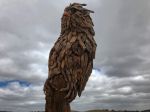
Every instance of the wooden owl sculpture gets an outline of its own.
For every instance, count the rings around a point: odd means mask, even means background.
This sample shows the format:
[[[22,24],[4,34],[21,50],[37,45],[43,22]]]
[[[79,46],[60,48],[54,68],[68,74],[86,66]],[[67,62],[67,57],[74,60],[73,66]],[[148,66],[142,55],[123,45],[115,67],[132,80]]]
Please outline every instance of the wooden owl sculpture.
[[[96,46],[97,46],[95,41],[93,37],[95,34],[93,27],[94,26],[92,20],[90,16],[90,13],[94,13],[94,12],[83,7],[87,5],[85,4],[74,3],[69,5],[69,6],[65,8],[64,13],[61,19],[61,33],[58,39],[55,43],[49,54],[48,67],[48,77],[45,83],[44,88],[44,92],[46,96],[45,101],[46,99],[45,111],[48,112],[70,112],[70,103],[74,100],[77,95],[80,96],[85,87],[93,68],[93,60],[95,57]]]

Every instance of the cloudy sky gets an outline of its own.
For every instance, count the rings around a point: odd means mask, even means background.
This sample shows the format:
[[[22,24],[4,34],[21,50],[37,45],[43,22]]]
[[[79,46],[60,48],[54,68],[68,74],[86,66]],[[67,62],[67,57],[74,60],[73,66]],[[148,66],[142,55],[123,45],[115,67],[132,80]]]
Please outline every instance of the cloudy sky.
[[[0,110],[9,110],[25,112],[32,110],[44,110],[44,103],[45,105],[44,95],[42,90],[44,81],[47,77],[47,61],[49,52],[60,33],[60,20],[65,6],[75,1],[88,4],[88,8],[95,11],[95,13],[91,15],[95,24],[95,30],[96,34],[95,39],[98,45],[96,54],[96,58],[94,62],[94,69],[84,92],[83,91],[82,97],[76,99],[72,104],[72,109],[84,111],[90,109],[116,109],[141,110],[150,108],[150,41],[150,0],[74,0],[0,0]]]

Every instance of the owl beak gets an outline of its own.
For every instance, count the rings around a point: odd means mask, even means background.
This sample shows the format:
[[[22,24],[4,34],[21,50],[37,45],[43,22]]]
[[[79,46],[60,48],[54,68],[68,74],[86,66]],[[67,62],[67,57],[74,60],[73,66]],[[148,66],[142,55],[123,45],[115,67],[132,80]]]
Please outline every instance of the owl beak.
[[[65,10],[63,15],[69,17],[71,15],[67,12]]]

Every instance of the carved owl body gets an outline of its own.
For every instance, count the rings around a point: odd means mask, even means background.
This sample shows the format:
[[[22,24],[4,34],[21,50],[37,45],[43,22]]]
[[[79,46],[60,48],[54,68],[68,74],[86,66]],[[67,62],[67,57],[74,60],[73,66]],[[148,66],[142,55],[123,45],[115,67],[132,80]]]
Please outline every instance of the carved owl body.
[[[93,37],[94,36],[93,23],[89,15],[91,11],[84,8],[81,6],[85,6],[85,4],[81,4],[75,3],[66,8],[62,18],[61,29],[61,34],[57,41],[55,43],[49,55],[48,68],[48,78],[45,84],[45,93],[50,95],[53,96],[54,94],[58,94],[57,97],[59,97],[59,101],[62,101],[70,103],[73,99],[75,99],[76,95],[80,96],[85,87],[93,68],[93,59],[95,58],[96,44],[96,43]]]

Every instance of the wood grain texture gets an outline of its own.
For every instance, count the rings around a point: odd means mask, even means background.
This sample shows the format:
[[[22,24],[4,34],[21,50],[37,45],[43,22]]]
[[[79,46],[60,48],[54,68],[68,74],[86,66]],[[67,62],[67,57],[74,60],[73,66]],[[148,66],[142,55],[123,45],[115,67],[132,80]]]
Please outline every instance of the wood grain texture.
[[[74,3],[64,9],[65,13],[62,17],[61,22],[61,33],[50,52],[49,56],[48,65],[48,77],[46,81],[45,80],[44,91],[46,96],[46,100],[45,111],[48,112],[70,112],[70,107],[69,103],[73,101],[77,95],[80,96],[85,87],[93,68],[93,59],[95,58],[96,46],[97,46],[95,41],[93,37],[95,34],[93,27],[94,26],[92,20],[90,16],[91,11],[82,7],[86,4],[82,4]]]

